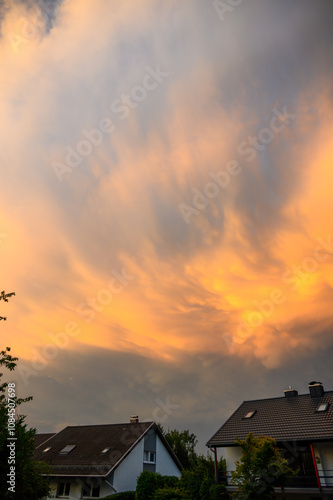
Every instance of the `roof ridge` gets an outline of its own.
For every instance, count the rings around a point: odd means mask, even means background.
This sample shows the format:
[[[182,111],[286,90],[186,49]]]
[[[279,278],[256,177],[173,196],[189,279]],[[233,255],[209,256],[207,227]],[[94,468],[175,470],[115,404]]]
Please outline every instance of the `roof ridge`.
[[[127,422],[121,423],[123,422],[118,423],[98,424],[86,424],[72,425],[64,427],[62,430],[69,428],[74,428],[93,427],[112,426],[127,425],[131,425],[131,426],[135,425],[146,424],[151,424],[155,422],[153,421],[145,421],[139,422],[141,421],[133,423]]]
[[[243,403],[261,401],[265,401],[279,399],[286,399],[286,397],[284,396],[274,396],[276,397],[264,398],[249,400],[244,400]],[[302,394],[298,394],[295,398],[303,397],[306,396],[311,397],[311,394],[309,393],[306,393]],[[324,391],[323,395],[318,397],[323,397],[327,394],[333,393],[333,390],[329,390],[331,391]]]

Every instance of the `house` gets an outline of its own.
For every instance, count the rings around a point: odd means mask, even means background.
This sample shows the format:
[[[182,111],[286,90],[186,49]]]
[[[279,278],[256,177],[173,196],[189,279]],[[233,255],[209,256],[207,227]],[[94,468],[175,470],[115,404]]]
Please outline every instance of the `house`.
[[[241,448],[235,444],[236,437],[244,440],[248,434],[252,433],[256,436],[262,435],[274,438],[283,456],[288,459],[290,466],[295,469],[299,467],[299,475],[282,490],[276,489],[277,498],[296,499],[333,498],[333,391],[324,391],[323,385],[319,382],[310,382],[309,387],[309,393],[300,395],[295,389],[290,388],[284,391],[284,396],[280,397],[243,402],[238,408],[206,444],[217,456],[217,450],[221,451],[227,463],[227,477],[223,479],[229,484],[228,489],[234,489],[230,486],[231,470],[235,469],[235,461],[241,459]]]
[[[182,467],[157,425],[153,422],[139,422],[138,417],[133,417],[129,423],[98,425],[69,426],[55,434],[46,434],[36,435],[36,448],[34,460],[38,461],[42,460],[51,466],[51,492],[52,498],[82,499],[92,499],[101,498],[118,492],[136,489],[137,478],[142,471],[146,470],[179,477]]]

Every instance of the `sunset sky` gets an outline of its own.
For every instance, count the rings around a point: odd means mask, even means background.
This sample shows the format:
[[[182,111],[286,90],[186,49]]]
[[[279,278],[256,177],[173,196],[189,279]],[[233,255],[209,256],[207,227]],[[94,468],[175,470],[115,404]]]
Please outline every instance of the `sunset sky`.
[[[18,395],[35,397],[24,409],[28,423],[40,432],[60,430],[66,425],[126,422],[133,413],[143,420],[159,420],[165,428],[189,429],[199,437],[199,449],[243,400],[280,396],[290,384],[303,394],[311,380],[320,380],[326,389],[333,390],[333,221],[332,198],[333,176],[333,3],[329,0],[224,0],[127,0],[1,0],[0,5],[0,104],[1,156],[0,215],[1,290],[17,292],[8,304],[1,302],[0,314],[9,318],[1,324],[1,349],[8,345],[20,360],[15,375]]]

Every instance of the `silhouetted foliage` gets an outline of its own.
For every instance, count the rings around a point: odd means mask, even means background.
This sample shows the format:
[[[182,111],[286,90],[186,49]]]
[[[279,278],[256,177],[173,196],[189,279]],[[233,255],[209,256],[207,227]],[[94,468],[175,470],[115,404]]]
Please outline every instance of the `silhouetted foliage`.
[[[161,425],[159,425],[160,430],[161,430],[173,451],[182,465],[184,469],[190,469],[196,465],[197,455],[195,451],[195,447],[197,443],[197,439],[195,435],[187,430],[179,431],[176,429],[165,431]]]

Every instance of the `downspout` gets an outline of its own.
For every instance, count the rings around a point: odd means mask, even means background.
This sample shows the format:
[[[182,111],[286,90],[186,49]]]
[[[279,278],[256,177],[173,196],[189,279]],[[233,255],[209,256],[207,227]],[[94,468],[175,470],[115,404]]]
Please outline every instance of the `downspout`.
[[[216,480],[216,484],[219,484],[218,468],[217,451],[216,447],[215,446],[213,449],[215,460],[215,472]]]
[[[317,482],[319,490],[321,491],[322,487],[320,481],[317,465],[314,452],[313,446],[310,442],[310,446],[313,462],[316,475]]]

